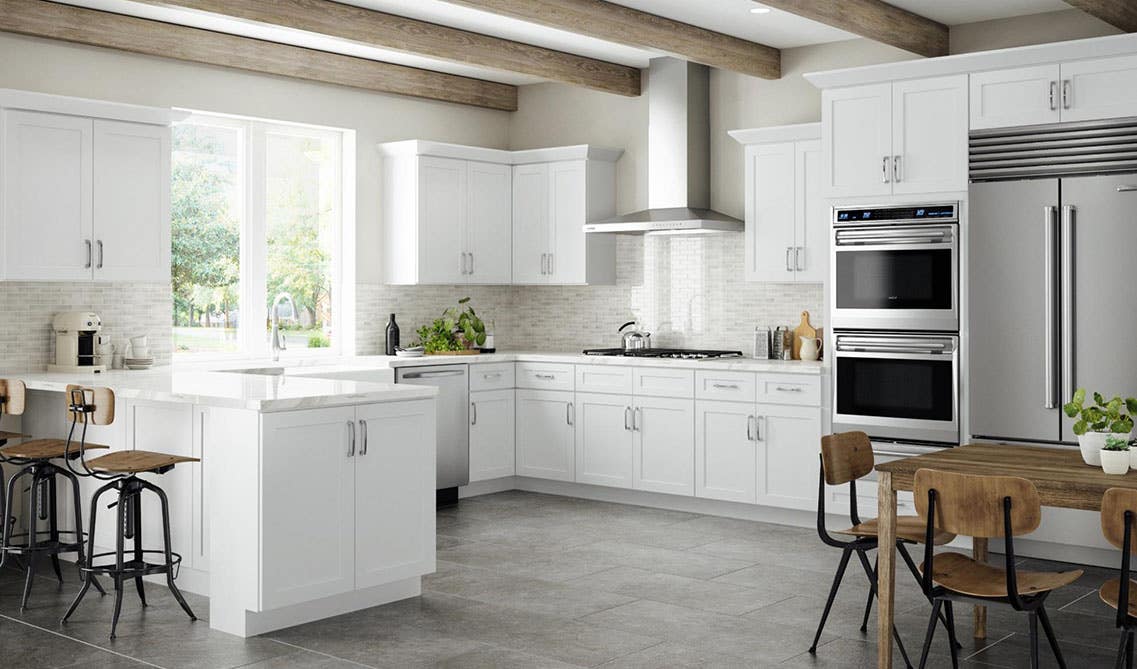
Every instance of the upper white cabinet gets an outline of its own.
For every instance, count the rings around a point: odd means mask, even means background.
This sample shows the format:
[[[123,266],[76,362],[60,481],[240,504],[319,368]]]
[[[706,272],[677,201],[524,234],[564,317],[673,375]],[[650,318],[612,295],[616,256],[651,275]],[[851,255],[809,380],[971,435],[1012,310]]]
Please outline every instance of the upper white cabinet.
[[[958,191],[966,189],[967,177],[968,84],[966,74],[832,89],[823,91],[822,128],[826,194],[832,198],[841,198]]]
[[[1117,56],[1108,58],[1084,60],[974,73],[970,77],[970,129],[995,128],[1063,122],[1096,120],[1137,115],[1137,56]]]
[[[745,146],[746,201],[745,206],[746,280],[768,282],[823,282],[827,271],[827,243],[828,206],[822,192],[822,161],[819,123],[791,126],[734,131],[730,134]]]
[[[14,280],[57,281],[92,280],[168,281],[170,276],[170,122],[174,115],[168,111],[10,91],[0,91],[4,127],[0,145],[4,173],[0,184],[3,278]]]
[[[381,205],[384,222],[384,273],[388,284],[568,284],[611,283],[615,281],[615,240],[608,235],[586,237],[582,228],[588,220],[615,214],[614,163],[620,152],[582,146],[514,152],[412,140],[379,145],[384,156]]]

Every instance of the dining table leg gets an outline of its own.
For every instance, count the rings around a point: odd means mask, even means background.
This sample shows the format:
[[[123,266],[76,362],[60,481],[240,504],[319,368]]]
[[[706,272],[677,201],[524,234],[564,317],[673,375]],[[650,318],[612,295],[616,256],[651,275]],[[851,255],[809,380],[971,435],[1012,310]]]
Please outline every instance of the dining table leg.
[[[987,607],[982,605],[974,605],[974,639],[987,639]],[[973,537],[973,558],[978,561],[985,563],[988,557],[988,539],[984,537]]]
[[[894,621],[894,598],[896,547],[896,494],[892,482],[892,474],[888,472],[878,472],[878,587],[878,668],[883,669],[891,669],[893,652],[892,630]]]

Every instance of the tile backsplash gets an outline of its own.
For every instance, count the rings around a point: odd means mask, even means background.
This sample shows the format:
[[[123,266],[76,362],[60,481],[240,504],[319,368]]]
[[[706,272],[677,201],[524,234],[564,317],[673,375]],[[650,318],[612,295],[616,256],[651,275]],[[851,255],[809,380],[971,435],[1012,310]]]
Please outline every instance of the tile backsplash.
[[[820,284],[751,283],[744,281],[743,239],[741,233],[700,236],[619,236],[617,285],[610,286],[417,286],[359,285],[357,295],[357,337],[359,354],[382,353],[385,324],[389,313],[396,312],[404,344],[417,340],[414,330],[463,296],[469,296],[482,319],[493,322],[497,349],[570,351],[583,348],[619,346],[618,326],[635,318],[651,333],[654,347],[729,348],[751,353],[753,328],[757,325],[797,325],[802,310],[809,310],[814,326],[822,326],[823,289]]]
[[[50,283],[28,282],[0,282],[0,369],[16,371],[41,370],[54,359],[53,317],[58,311],[91,310],[99,314],[103,322],[102,333],[110,336],[117,347],[130,336],[147,334],[156,365],[170,365],[172,349],[172,297],[170,283],[98,283],[76,282]]]

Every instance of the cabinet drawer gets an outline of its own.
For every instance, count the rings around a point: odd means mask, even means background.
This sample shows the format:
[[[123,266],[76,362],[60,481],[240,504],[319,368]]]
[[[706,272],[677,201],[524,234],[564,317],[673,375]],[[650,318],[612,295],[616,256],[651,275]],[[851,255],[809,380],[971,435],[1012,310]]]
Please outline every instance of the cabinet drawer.
[[[694,397],[694,370],[658,368],[652,368],[633,368],[633,391],[635,395],[686,398]]]
[[[607,365],[576,365],[576,392],[583,392],[628,394],[632,392],[633,383],[631,367]]]
[[[757,402],[803,405],[808,406],[819,406],[821,402],[821,376],[812,376],[793,374],[759,374],[757,378]]]
[[[695,376],[695,397],[699,399],[747,402],[752,403],[756,401],[756,381],[755,374],[748,372],[714,371],[697,370]]]
[[[515,384],[515,363],[494,363],[492,364],[475,364],[470,366],[469,388],[471,392],[475,391],[509,389],[513,388]]]
[[[516,363],[516,384],[518,388],[573,391],[574,387],[574,374],[573,365],[569,364],[525,363]]]

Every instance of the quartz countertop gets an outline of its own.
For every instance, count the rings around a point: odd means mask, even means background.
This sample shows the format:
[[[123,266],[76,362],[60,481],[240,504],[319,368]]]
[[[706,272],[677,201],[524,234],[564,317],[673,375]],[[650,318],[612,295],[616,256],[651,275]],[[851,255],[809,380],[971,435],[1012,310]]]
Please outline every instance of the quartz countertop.
[[[746,357],[694,360],[585,355],[581,353],[559,352],[509,352],[503,353],[468,355],[435,355],[412,358],[392,356],[364,356],[357,360],[383,361],[391,367],[456,364],[468,363],[472,364],[502,362],[538,362],[570,364],[615,365],[645,367],[662,367],[776,373],[790,373],[816,375],[828,372],[828,361],[790,361],[757,359]]]

